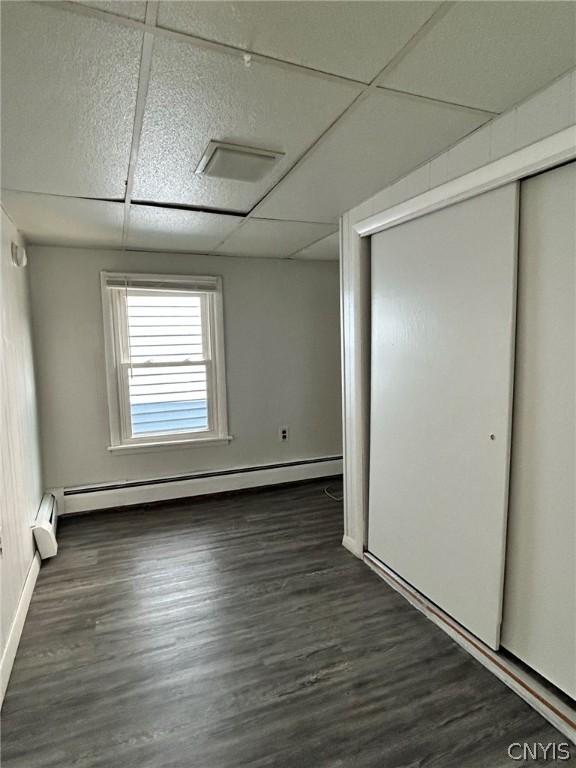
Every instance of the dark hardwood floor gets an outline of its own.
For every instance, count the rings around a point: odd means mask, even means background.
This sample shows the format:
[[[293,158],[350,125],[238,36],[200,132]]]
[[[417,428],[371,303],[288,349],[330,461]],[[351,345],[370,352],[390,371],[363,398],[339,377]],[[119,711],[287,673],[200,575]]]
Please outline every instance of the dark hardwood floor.
[[[303,485],[180,502],[157,508],[104,512],[61,520],[59,556],[42,567],[3,709],[2,768],[433,768],[494,768],[533,764],[508,759],[506,746],[512,742],[566,742],[561,735],[341,546],[341,505],[322,493],[326,482],[316,481]]]

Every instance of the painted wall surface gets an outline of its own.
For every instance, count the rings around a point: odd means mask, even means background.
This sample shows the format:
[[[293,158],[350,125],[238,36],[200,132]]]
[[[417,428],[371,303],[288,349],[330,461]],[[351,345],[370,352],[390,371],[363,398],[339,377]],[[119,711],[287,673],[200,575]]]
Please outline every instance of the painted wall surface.
[[[29,247],[34,333],[38,371],[40,412],[45,486],[66,487],[96,483],[167,476],[189,472],[246,466],[341,454],[341,430],[338,267],[337,263],[58,248]],[[210,447],[162,448],[146,453],[110,454],[100,279],[101,270],[157,273],[222,275],[223,280],[229,431],[235,437],[230,444]],[[288,424],[291,436],[285,444],[279,441],[278,428]]]
[[[1,407],[0,444],[1,465],[0,482],[0,515],[2,546],[0,561],[1,587],[1,651],[5,650],[7,637],[13,622],[24,583],[33,559],[34,547],[30,525],[36,515],[42,495],[41,466],[36,411],[36,397],[32,347],[28,282],[28,268],[18,268],[11,263],[11,241],[22,242],[9,218],[2,212],[0,295],[1,341],[0,364],[0,403]]]

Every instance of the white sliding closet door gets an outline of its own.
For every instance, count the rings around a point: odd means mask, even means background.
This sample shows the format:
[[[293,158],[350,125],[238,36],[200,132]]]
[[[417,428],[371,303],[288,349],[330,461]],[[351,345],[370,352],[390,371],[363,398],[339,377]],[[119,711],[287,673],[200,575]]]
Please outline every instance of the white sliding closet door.
[[[516,361],[509,528],[505,594],[501,644],[571,696],[576,697],[576,378],[576,162],[525,181],[521,186],[517,356]]]
[[[372,343],[369,520],[369,551],[494,649],[499,645],[508,491],[510,423],[514,336],[517,241],[517,183],[389,229],[372,237]]]

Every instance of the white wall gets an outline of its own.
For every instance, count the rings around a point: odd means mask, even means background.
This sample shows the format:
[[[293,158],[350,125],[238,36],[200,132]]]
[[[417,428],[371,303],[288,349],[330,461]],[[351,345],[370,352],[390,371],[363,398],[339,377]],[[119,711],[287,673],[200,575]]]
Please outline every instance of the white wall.
[[[2,654],[2,689],[6,683],[17,641],[12,633],[12,647],[7,650],[7,641],[13,627],[19,602],[34,556],[34,547],[30,525],[38,509],[42,492],[39,444],[37,428],[35,387],[30,322],[28,287],[28,268],[17,268],[11,262],[11,241],[22,243],[11,221],[2,211],[0,294],[1,349],[0,354],[0,403],[1,407],[0,442],[1,467],[0,482],[0,520],[3,552],[0,559],[1,575],[1,607],[0,646]]]
[[[37,357],[44,474],[46,487],[66,487],[111,481],[146,478],[341,454],[338,268],[336,263],[76,249],[37,246],[29,248],[34,332]],[[151,452],[118,455],[108,452],[109,441],[102,316],[99,275],[101,270],[221,275],[223,279],[229,428],[235,439],[228,445],[211,447],[166,448]],[[278,426],[289,425],[289,442],[279,442]]]

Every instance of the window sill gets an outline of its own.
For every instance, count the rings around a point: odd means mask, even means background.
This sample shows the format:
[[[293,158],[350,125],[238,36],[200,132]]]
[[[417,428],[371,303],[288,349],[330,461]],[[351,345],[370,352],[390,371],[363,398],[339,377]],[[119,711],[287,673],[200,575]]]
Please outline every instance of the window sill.
[[[189,448],[206,446],[204,447],[229,444],[233,437],[229,435],[225,436],[220,436],[201,438],[192,438],[180,440],[168,441],[147,442],[117,445],[112,445],[108,447],[108,452],[125,454],[132,453],[151,452],[166,449]]]

